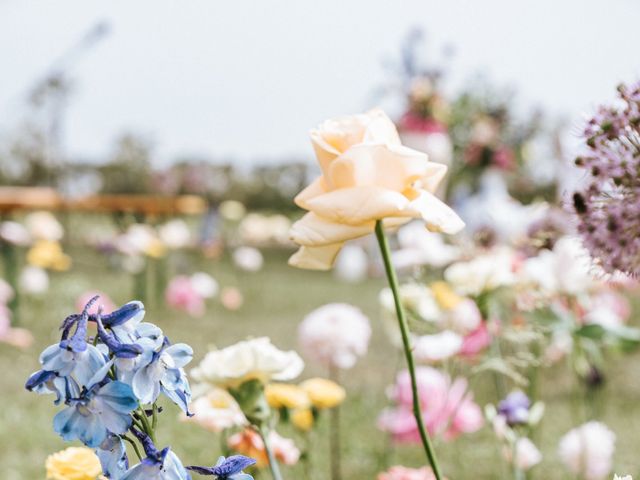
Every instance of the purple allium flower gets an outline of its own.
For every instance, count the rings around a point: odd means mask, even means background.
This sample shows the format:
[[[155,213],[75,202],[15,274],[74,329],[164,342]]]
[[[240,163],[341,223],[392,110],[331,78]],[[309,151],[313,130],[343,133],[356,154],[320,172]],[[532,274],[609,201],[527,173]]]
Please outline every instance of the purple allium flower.
[[[618,89],[620,103],[613,107],[600,107],[594,117],[589,120],[583,133],[587,148],[587,152],[576,159],[576,165],[586,170],[589,176],[586,186],[573,194],[572,204],[579,221],[578,228],[584,243],[598,264],[609,273],[620,271],[634,275],[640,275],[640,81],[630,86],[621,85]]]
[[[500,402],[498,406],[498,413],[505,417],[508,425],[512,426],[517,425],[526,424],[529,418],[529,411],[531,404],[529,398],[521,391],[514,391],[508,395],[505,399]]]

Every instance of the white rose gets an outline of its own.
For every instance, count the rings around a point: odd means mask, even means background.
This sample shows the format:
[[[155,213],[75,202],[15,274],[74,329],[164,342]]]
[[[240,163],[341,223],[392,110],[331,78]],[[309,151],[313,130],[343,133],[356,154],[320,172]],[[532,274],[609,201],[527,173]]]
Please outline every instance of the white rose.
[[[226,348],[209,352],[200,363],[191,373],[195,380],[221,386],[236,387],[248,380],[256,379],[267,384],[270,380],[287,381],[296,378],[302,371],[305,363],[295,351],[283,351],[274,346],[269,338],[262,337],[239,342]]]

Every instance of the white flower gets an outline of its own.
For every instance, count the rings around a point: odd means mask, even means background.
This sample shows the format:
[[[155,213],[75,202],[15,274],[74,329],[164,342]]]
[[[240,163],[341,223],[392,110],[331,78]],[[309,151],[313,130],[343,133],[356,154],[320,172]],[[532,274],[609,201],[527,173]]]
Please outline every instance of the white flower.
[[[401,228],[398,233],[398,241],[400,248],[392,253],[392,260],[395,267],[399,269],[405,269],[423,265],[427,265],[439,268],[443,267],[458,259],[460,255],[459,248],[449,245],[443,240],[443,236],[439,233],[431,232],[420,222],[412,222]]]
[[[55,217],[50,212],[40,211],[28,214],[25,219],[25,225],[30,234],[33,239],[38,240],[60,241],[64,235],[64,231],[62,226]]]
[[[424,285],[420,285],[416,283],[408,283],[399,286],[399,293],[403,306],[417,315],[422,319],[426,321],[435,322],[439,320],[441,312],[431,290]],[[395,318],[395,307],[393,293],[388,287],[380,291],[379,300],[381,305],[386,312],[390,313],[393,318]]]
[[[472,300],[468,298],[463,298],[447,315],[447,324],[455,331],[464,334],[470,333],[477,329],[482,321],[481,313],[476,303]]]
[[[216,296],[219,290],[219,286],[217,281],[210,275],[204,272],[195,272],[191,277],[191,283],[193,288],[197,294],[204,298],[212,298]]]
[[[542,461],[542,454],[529,438],[523,437],[516,440],[515,453],[515,463],[519,470],[526,471],[538,464]],[[504,451],[505,458],[510,462],[513,462],[512,455],[512,449],[507,447]]]
[[[586,480],[600,480],[608,476],[612,468],[612,459],[615,448],[616,435],[600,422],[591,421],[568,432],[560,441],[558,452],[562,461],[569,470],[576,475],[580,475]]]
[[[230,428],[247,425],[247,421],[238,404],[228,392],[220,388],[213,388],[192,402],[190,406],[194,416],[190,417],[182,415],[183,420],[195,423],[206,429],[217,433]]]
[[[129,255],[134,255],[143,254],[150,250],[154,245],[159,242],[156,232],[151,226],[144,224],[133,224],[127,229],[126,233],[116,239],[116,248],[122,253]]]
[[[633,477],[630,475],[626,475],[623,477],[616,474],[614,476],[614,480],[633,480]]]
[[[241,202],[233,200],[226,200],[220,204],[219,211],[221,215],[225,220],[232,221],[239,221],[245,216],[246,212],[246,208]]]
[[[455,355],[461,350],[463,339],[460,335],[448,330],[436,334],[419,336],[414,339],[414,353],[415,359],[419,362],[431,363],[445,360]]]
[[[264,261],[262,254],[258,249],[252,247],[244,246],[236,249],[232,255],[233,261],[236,266],[242,270],[252,272],[258,271],[262,268]]]
[[[308,314],[299,326],[298,336],[301,347],[308,356],[327,366],[331,365],[343,369],[347,369],[354,366],[358,358],[366,354],[371,334],[371,329],[368,318],[356,307],[341,303],[333,303],[321,307]]]
[[[467,295],[478,295],[484,292],[496,289],[500,287],[515,284],[516,276],[514,272],[515,262],[515,255],[513,251],[505,247],[494,249],[467,262],[459,262],[448,267],[444,273],[446,281],[450,283],[457,292]]]
[[[182,219],[174,219],[162,225],[158,229],[159,239],[170,249],[178,249],[186,247],[191,243],[191,234],[188,226]]]
[[[20,290],[28,294],[38,295],[46,293],[49,288],[49,278],[46,270],[35,266],[27,266],[22,270],[19,279]]]
[[[355,283],[361,281],[367,277],[369,264],[369,260],[365,250],[360,245],[347,244],[342,249],[338,255],[334,267],[334,272],[335,276],[342,280]]]
[[[534,285],[548,295],[558,294],[567,294],[576,295],[589,289],[595,281],[590,273],[592,263],[588,253],[578,238],[566,236],[557,241],[552,251],[542,250],[538,256],[526,260],[523,269],[523,276],[526,281]]]
[[[0,277],[0,305],[4,306],[14,297],[15,293],[13,289],[10,284],[6,281]]]
[[[296,378],[302,371],[305,363],[295,351],[283,351],[274,346],[268,337],[262,337],[239,342],[226,348],[209,352],[200,363],[191,373],[195,380],[224,387],[236,387],[248,380],[256,379],[267,384],[270,380],[287,381]]]
[[[27,229],[20,223],[13,221],[5,221],[0,224],[0,238],[9,243],[20,246],[25,246],[31,243],[31,237]]]

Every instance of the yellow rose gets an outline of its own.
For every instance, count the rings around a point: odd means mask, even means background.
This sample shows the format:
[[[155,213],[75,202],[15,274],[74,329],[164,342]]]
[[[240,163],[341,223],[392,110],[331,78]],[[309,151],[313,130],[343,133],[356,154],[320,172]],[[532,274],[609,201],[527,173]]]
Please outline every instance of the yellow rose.
[[[294,410],[291,414],[291,421],[294,426],[300,430],[306,432],[312,429],[314,423],[314,419],[312,411],[308,407],[303,409],[298,409]]]
[[[94,480],[100,476],[102,472],[99,460],[93,450],[85,447],[71,447],[51,455],[47,458],[46,462],[47,480]]]
[[[346,396],[345,390],[339,385],[331,380],[320,378],[312,378],[301,383],[300,386],[307,394],[313,406],[319,409],[323,409],[332,408],[342,403]]]
[[[296,409],[308,407],[310,402],[306,391],[295,385],[279,383],[273,383],[266,386],[265,393],[267,401],[271,407],[277,409],[281,408]]]
[[[464,225],[460,218],[433,194],[446,172],[446,166],[428,161],[427,155],[401,145],[395,126],[381,110],[374,110],[367,113],[329,120],[311,132],[311,140],[323,174],[294,198],[296,204],[309,212],[293,225],[290,233],[292,240],[302,247],[291,257],[290,264],[299,268],[329,269],[344,242],[373,232],[376,220],[384,219],[386,227],[396,227],[416,218],[422,219],[430,230],[456,234]]]
[[[445,310],[453,310],[459,303],[463,301],[463,298],[456,294],[447,282],[441,281],[431,283],[430,288],[439,306]]]

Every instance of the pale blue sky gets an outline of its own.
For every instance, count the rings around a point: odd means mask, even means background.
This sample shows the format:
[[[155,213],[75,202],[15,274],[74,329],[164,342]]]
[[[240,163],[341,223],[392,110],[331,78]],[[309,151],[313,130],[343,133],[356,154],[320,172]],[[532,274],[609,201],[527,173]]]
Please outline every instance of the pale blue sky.
[[[384,79],[381,59],[395,55],[401,40],[412,26],[424,26],[433,47],[452,44],[457,52],[450,65],[453,86],[481,70],[499,84],[515,86],[524,104],[541,104],[548,111],[564,115],[575,121],[600,101],[612,99],[615,84],[640,77],[640,3],[636,0],[447,0],[321,0],[224,0],[138,0],[134,1],[60,0],[52,1],[0,0],[0,128],[6,130],[17,122],[22,112],[22,100],[33,81],[98,19],[109,20],[112,34],[73,69],[76,90],[65,120],[64,147],[70,154],[98,158],[108,152],[114,138],[121,132],[130,129],[153,138],[161,162],[182,151],[217,156],[229,155],[242,161],[279,159],[288,155],[310,155],[306,131],[324,118],[369,108],[371,90]]]

